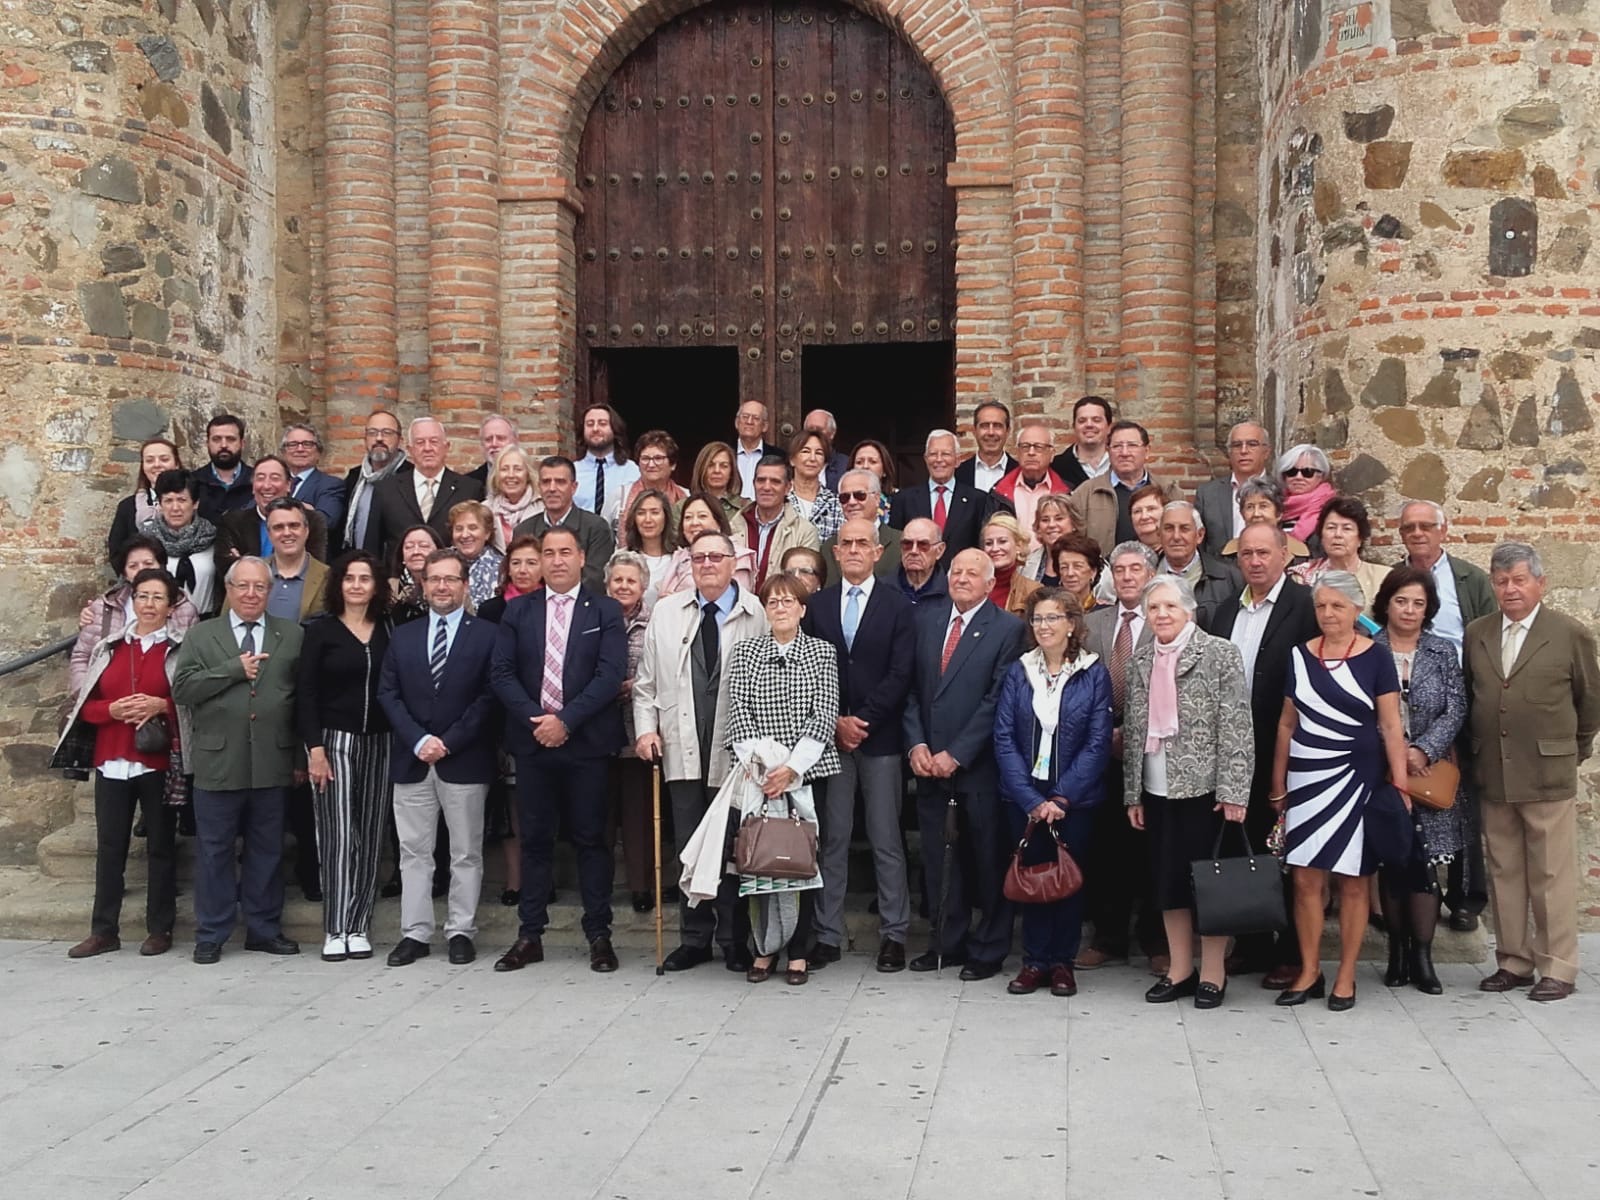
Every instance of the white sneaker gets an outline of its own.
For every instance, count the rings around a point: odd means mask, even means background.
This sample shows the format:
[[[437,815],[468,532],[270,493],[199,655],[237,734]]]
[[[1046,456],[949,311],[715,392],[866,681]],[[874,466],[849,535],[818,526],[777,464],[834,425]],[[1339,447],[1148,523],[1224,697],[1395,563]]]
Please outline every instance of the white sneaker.
[[[347,942],[344,934],[329,935],[325,940],[321,955],[322,961],[333,962],[343,961],[348,957]]]
[[[362,959],[371,958],[373,951],[368,935],[364,933],[351,933],[347,939],[348,957],[355,959]]]

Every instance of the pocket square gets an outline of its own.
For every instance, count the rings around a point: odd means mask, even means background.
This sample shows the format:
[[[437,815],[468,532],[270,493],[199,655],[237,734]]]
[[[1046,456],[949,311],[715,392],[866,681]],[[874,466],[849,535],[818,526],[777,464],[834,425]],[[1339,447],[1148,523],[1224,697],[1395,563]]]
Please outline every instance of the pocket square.
[[[600,632],[600,628],[597,626],[582,631],[579,636],[586,636],[595,635]]]

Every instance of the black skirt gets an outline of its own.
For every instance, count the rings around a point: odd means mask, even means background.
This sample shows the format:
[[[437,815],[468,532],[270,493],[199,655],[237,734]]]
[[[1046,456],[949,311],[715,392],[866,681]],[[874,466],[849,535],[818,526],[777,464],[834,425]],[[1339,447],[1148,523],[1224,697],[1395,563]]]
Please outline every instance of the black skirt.
[[[1190,909],[1194,904],[1191,865],[1194,860],[1211,859],[1217,836],[1225,818],[1214,809],[1215,793],[1189,798],[1168,798],[1145,793],[1141,796],[1150,851],[1156,904],[1162,910]],[[1226,839],[1222,856],[1228,856],[1230,845],[1236,853],[1238,839]]]

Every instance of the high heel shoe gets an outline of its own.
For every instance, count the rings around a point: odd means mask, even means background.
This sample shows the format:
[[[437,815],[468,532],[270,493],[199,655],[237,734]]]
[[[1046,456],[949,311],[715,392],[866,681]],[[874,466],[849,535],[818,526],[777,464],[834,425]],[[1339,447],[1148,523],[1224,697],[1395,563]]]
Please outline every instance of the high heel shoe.
[[[1320,999],[1325,995],[1326,983],[1324,974],[1319,973],[1313,983],[1305,989],[1293,990],[1287,990],[1279,994],[1275,1002],[1276,1006],[1296,1006],[1303,1005],[1309,999]]]
[[[1413,941],[1410,946],[1409,963],[1410,980],[1417,990],[1429,995],[1440,995],[1443,991],[1442,984],[1438,977],[1431,956],[1432,942]]]
[[[1330,1011],[1339,1012],[1347,1011],[1356,1006],[1356,994],[1354,990],[1345,997],[1331,991],[1327,997],[1327,1007]]]
[[[1183,997],[1191,997],[1196,995],[1199,983],[1199,972],[1195,969],[1187,978],[1176,982],[1169,976],[1164,976],[1145,993],[1145,1001],[1156,1004],[1172,1002]]]
[[[1409,939],[1404,939],[1392,932],[1388,939],[1388,964],[1383,981],[1386,987],[1394,988],[1403,986],[1410,982],[1411,975],[1408,961]]]

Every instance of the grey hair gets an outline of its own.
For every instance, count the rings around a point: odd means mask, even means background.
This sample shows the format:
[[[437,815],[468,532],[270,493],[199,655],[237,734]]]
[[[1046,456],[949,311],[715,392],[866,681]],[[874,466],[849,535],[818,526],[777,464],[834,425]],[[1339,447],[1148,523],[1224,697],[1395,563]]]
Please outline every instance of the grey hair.
[[[639,571],[642,584],[648,586],[650,581],[650,568],[644,557],[635,551],[623,549],[615,552],[605,565],[604,579],[609,583],[614,570],[619,567],[632,567]]]
[[[881,480],[877,473],[867,468],[852,468],[841,475],[839,482],[840,489],[845,488],[845,481],[853,477],[861,477],[869,482],[871,491],[881,496],[882,488]]]
[[[224,576],[224,583],[229,584],[235,583],[235,577],[240,567],[251,565],[258,567],[270,578],[271,570],[265,559],[259,556],[247,555],[235,560]]]
[[[1288,549],[1289,541],[1287,532],[1279,525],[1262,522],[1245,525],[1245,530],[1264,529],[1270,530],[1273,535],[1276,545],[1281,549]],[[1235,539],[1236,542],[1243,537],[1245,531],[1241,531],[1239,539]]]
[[[1114,567],[1119,560],[1130,555],[1137,555],[1152,573],[1157,569],[1158,560],[1154,552],[1138,540],[1129,540],[1116,544],[1106,561]]]
[[[1177,509],[1188,510],[1198,530],[1205,530],[1204,521],[1198,509],[1191,503],[1185,500],[1174,500],[1165,504],[1162,510],[1163,514]]]
[[[1264,426],[1252,420],[1246,420],[1234,424],[1229,430],[1228,436],[1229,442],[1242,429],[1259,429],[1270,450],[1270,433]]]
[[[835,419],[833,415],[829,410],[823,409],[813,409],[813,413],[821,413],[825,418],[825,431],[830,440],[836,435],[838,427]]]
[[[1300,457],[1309,457],[1327,480],[1331,475],[1331,464],[1326,454],[1321,448],[1309,443],[1303,443],[1290,448],[1278,459],[1276,473],[1280,476],[1289,469],[1298,465]]]
[[[1540,556],[1533,546],[1522,542],[1509,541],[1497,545],[1491,554],[1490,563],[1490,574],[1510,572],[1520,565],[1526,565],[1531,575],[1538,579],[1544,579],[1544,572]]]
[[[1241,509],[1245,501],[1260,496],[1268,498],[1278,512],[1282,512],[1285,506],[1285,494],[1281,483],[1275,478],[1257,477],[1248,480],[1238,486],[1237,501]]]
[[[925,438],[924,450],[925,454],[935,439],[950,438],[955,446],[959,448],[959,440],[956,434],[949,430],[936,428],[930,431]]]
[[[519,431],[515,423],[501,413],[493,413],[488,415],[480,422],[479,431],[480,438],[492,422],[498,421],[504,423],[511,432],[514,440],[518,435]]]
[[[279,446],[281,451],[286,445],[290,434],[297,430],[309,433],[319,454],[325,447],[319,433],[311,425],[295,423],[285,427]]]
[[[1325,572],[1317,578],[1313,586],[1313,593],[1326,589],[1334,590],[1343,596],[1355,606],[1358,611],[1366,608],[1367,598],[1358,578],[1353,573],[1339,570],[1331,570]]]
[[[1160,574],[1147,583],[1141,592],[1141,609],[1148,619],[1149,600],[1156,591],[1163,588],[1172,590],[1176,595],[1181,607],[1192,616],[1197,612],[1198,604],[1193,588],[1182,576],[1169,574]]]
[[[1403,515],[1406,509],[1419,506],[1429,509],[1433,514],[1435,520],[1442,529],[1448,526],[1448,516],[1440,505],[1432,501],[1419,499],[1406,500],[1401,506],[1399,517],[1403,519]]]
[[[423,424],[432,424],[438,426],[442,434],[447,434],[443,422],[431,415],[424,415],[413,419],[407,426],[407,442],[414,441],[416,428]]]

